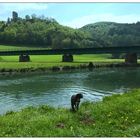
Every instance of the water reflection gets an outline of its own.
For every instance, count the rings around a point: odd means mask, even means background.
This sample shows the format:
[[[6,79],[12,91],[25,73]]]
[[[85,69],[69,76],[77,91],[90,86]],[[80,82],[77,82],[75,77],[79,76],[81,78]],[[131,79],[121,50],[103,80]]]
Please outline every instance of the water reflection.
[[[90,88],[92,89],[94,88],[100,90],[114,92],[123,92],[128,89],[134,88],[138,88],[140,87],[139,83],[140,81],[140,77],[139,68],[133,68],[121,69],[123,68],[115,69],[116,68],[109,70],[108,69],[104,69],[96,70],[88,75],[89,76],[85,79],[84,84],[85,86]]]

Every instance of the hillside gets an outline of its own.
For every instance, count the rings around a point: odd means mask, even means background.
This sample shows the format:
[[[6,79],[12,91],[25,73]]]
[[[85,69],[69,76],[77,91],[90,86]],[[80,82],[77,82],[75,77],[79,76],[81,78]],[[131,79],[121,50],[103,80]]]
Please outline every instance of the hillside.
[[[140,22],[135,23],[131,24],[123,24],[111,22],[97,22],[99,23],[90,24],[86,25],[78,30],[82,31],[87,32],[91,34],[92,38],[98,42],[100,42],[100,45],[103,46],[123,46],[140,45]]]
[[[7,21],[0,21],[0,44],[5,45],[32,46],[50,48],[55,48],[59,49],[64,48],[80,48],[97,47],[118,46],[123,46],[140,45],[140,22],[135,23],[131,24],[123,24],[111,22],[100,22],[92,24],[85,25],[85,26],[79,29],[75,29],[65,26],[59,24],[56,20],[52,18],[40,17],[33,15],[32,16],[26,15],[25,18],[20,18],[16,12],[13,12],[13,14],[12,18],[8,18]]]
[[[18,13],[15,18],[14,16],[10,19],[9,17],[8,20],[6,22],[2,21],[0,21],[0,44],[15,45],[26,45],[30,46],[30,45],[39,47],[39,46],[47,48],[71,48],[86,47],[84,46],[89,47],[91,46],[95,43],[89,40],[90,37],[89,34],[84,32],[85,31],[80,31],[77,29],[72,29],[72,28],[60,25],[55,19],[49,18],[44,18],[33,16],[26,15],[25,18],[22,18],[18,17]]]

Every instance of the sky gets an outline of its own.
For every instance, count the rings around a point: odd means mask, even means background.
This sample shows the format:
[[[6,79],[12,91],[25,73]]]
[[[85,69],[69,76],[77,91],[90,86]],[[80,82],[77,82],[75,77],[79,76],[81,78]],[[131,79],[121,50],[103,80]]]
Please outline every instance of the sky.
[[[140,20],[140,3],[0,3],[0,20],[4,20],[6,21],[8,17],[12,18],[12,11],[14,11],[18,12],[19,17],[25,18],[25,15],[29,15],[36,14],[37,16],[41,16],[44,15],[45,17],[49,17],[53,18],[62,25],[69,26],[73,28],[79,28],[87,24],[99,22],[103,21],[107,21],[121,23],[135,23]]]

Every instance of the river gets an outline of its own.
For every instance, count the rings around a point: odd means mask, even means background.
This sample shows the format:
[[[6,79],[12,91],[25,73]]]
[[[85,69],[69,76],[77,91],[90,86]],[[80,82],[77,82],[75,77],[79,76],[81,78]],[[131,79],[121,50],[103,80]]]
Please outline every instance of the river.
[[[140,88],[140,68],[98,68],[100,69],[95,69],[91,71],[87,70],[78,70],[63,72],[52,72],[45,74],[26,74],[6,76],[0,76],[0,114],[4,114],[8,111],[12,110],[16,111],[28,106],[36,106],[40,105],[45,104],[56,107],[65,107],[70,108],[70,99],[71,95],[78,93],[83,93],[84,97],[81,101],[93,101],[93,102],[102,100],[103,96],[109,96],[113,94],[122,93],[128,90],[135,88]]]

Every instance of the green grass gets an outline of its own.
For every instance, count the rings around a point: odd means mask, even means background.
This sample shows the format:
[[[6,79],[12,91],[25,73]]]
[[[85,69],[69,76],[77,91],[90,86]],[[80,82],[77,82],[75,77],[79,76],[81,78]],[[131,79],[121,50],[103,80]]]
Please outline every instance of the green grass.
[[[6,45],[0,45],[0,51],[6,51],[19,50],[29,50],[40,49],[38,50],[43,49],[45,48],[38,46],[40,47],[36,46],[38,47],[32,46],[22,46],[24,45],[20,46],[16,46]]]
[[[37,55],[39,56],[32,55],[30,56],[31,62],[18,62],[19,60],[19,56],[1,56],[0,59],[0,68],[9,68],[13,69],[28,68],[39,68],[37,67],[49,68],[53,66],[78,66],[82,64],[88,64],[89,62],[100,63],[117,63],[124,62],[124,60],[122,59],[109,59],[110,55],[111,54],[105,54],[103,55],[74,55],[74,62],[62,62],[62,55]]]
[[[140,136],[140,121],[139,117],[140,111],[140,90],[136,90],[120,95],[114,95],[109,97],[105,97],[102,102],[90,103],[88,102],[81,104],[79,112],[71,112],[69,109],[61,108],[56,109],[51,107],[46,106],[34,107],[29,107],[18,112],[8,112],[6,115],[0,116],[0,136],[3,137],[18,137],[16,136],[23,137],[39,137],[43,136],[50,137],[133,137]]]
[[[30,56],[31,60],[31,62],[18,62],[19,60],[19,56],[1,56],[0,59],[0,69],[4,68],[7,69],[13,69],[30,68],[47,68],[51,68],[53,66],[78,66],[82,64],[88,64],[89,62],[98,63],[102,64],[102,63],[106,64],[111,63],[120,63],[124,62],[124,59],[111,59],[111,54],[91,54],[89,55],[74,55],[74,62],[70,62],[66,63],[67,62],[62,62],[62,55],[32,55]],[[12,46],[0,45],[0,51],[3,50],[12,50],[10,49],[16,50],[23,48],[21,49],[29,49],[29,47],[21,46],[23,47]],[[33,47],[30,49],[36,49],[35,47],[33,48]]]
[[[13,50],[25,50],[30,48],[23,46],[20,46],[22,47],[8,45],[0,45],[0,51],[4,51]]]

